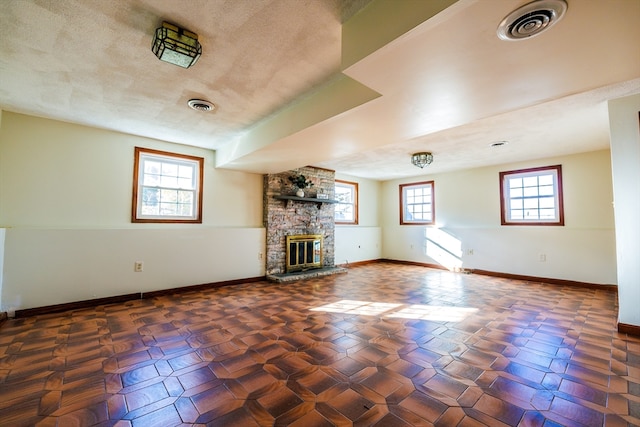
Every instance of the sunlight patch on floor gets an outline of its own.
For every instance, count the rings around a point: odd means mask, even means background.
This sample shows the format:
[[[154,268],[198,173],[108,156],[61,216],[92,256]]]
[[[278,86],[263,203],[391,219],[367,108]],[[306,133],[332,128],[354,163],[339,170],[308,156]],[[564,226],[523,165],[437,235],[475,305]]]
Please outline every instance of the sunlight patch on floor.
[[[309,310],[316,311],[374,316],[384,314],[385,317],[451,322],[458,322],[463,320],[468,316],[477,312],[477,308],[469,307],[414,305],[353,300],[343,300],[312,308]]]
[[[401,310],[386,315],[386,317],[429,320],[435,321],[456,322],[462,321],[468,316],[477,312],[478,308],[466,307],[444,306],[416,305],[412,305]]]

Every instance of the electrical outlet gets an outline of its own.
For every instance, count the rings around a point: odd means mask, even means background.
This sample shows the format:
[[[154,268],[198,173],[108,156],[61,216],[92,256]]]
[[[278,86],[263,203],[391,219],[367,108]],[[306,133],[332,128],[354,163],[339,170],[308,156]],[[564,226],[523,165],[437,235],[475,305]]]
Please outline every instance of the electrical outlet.
[[[143,262],[141,261],[136,261],[134,264],[134,271],[137,272],[142,272],[143,270]]]
[[[546,254],[541,253],[540,255],[539,253],[539,261],[542,262],[546,262]]]
[[[258,260],[262,260],[263,258],[263,254],[262,252],[258,252]]]

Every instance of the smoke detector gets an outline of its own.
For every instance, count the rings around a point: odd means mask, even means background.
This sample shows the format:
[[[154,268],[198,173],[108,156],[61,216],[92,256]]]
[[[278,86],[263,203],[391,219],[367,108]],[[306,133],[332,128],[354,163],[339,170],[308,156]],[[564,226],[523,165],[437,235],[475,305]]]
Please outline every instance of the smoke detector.
[[[526,39],[537,35],[548,29],[563,17],[567,9],[567,3],[563,0],[536,0],[521,7],[515,10],[503,19],[499,25],[497,30],[497,34],[500,39],[509,41]]]
[[[199,99],[192,99],[188,101],[188,106],[193,109],[199,111],[207,112],[215,110],[216,108],[215,104],[212,103],[208,101]]]

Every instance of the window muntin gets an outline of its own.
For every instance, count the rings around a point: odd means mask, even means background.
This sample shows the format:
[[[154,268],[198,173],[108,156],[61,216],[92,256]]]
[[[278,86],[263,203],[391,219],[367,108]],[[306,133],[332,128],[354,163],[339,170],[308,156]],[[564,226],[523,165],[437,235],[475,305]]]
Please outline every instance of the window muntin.
[[[400,224],[435,224],[435,214],[434,181],[428,181],[408,184],[402,184],[399,186],[400,194]]]
[[[133,196],[132,222],[157,222],[202,223],[202,202],[203,158],[135,147],[135,154]]]
[[[358,224],[358,184],[359,183],[339,180],[335,180],[335,198],[338,202],[335,206],[335,224]]]
[[[500,172],[501,220],[502,225],[564,225],[561,165]]]

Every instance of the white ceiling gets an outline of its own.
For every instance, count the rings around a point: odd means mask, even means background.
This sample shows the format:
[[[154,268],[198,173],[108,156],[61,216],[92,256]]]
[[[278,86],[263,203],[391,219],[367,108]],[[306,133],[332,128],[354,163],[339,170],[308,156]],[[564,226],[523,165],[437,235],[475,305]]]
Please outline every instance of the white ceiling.
[[[406,0],[152,0],[12,0],[0,2],[0,105],[2,109],[216,150],[216,166],[258,173],[274,173],[307,165],[329,168],[345,174],[382,180],[603,149],[609,146],[606,100],[640,93],[640,0],[569,0],[565,17],[541,35],[517,42],[500,41],[495,28],[506,15],[529,0],[432,0],[426,13],[424,3]],[[159,61],[150,50],[153,32],[165,19],[198,34],[204,53],[195,66],[185,69]],[[421,171],[408,163],[411,152],[433,151],[435,162]],[[219,106],[213,114],[194,111],[185,106],[190,98],[208,99]],[[489,148],[490,143],[505,140],[510,143],[500,148]]]

